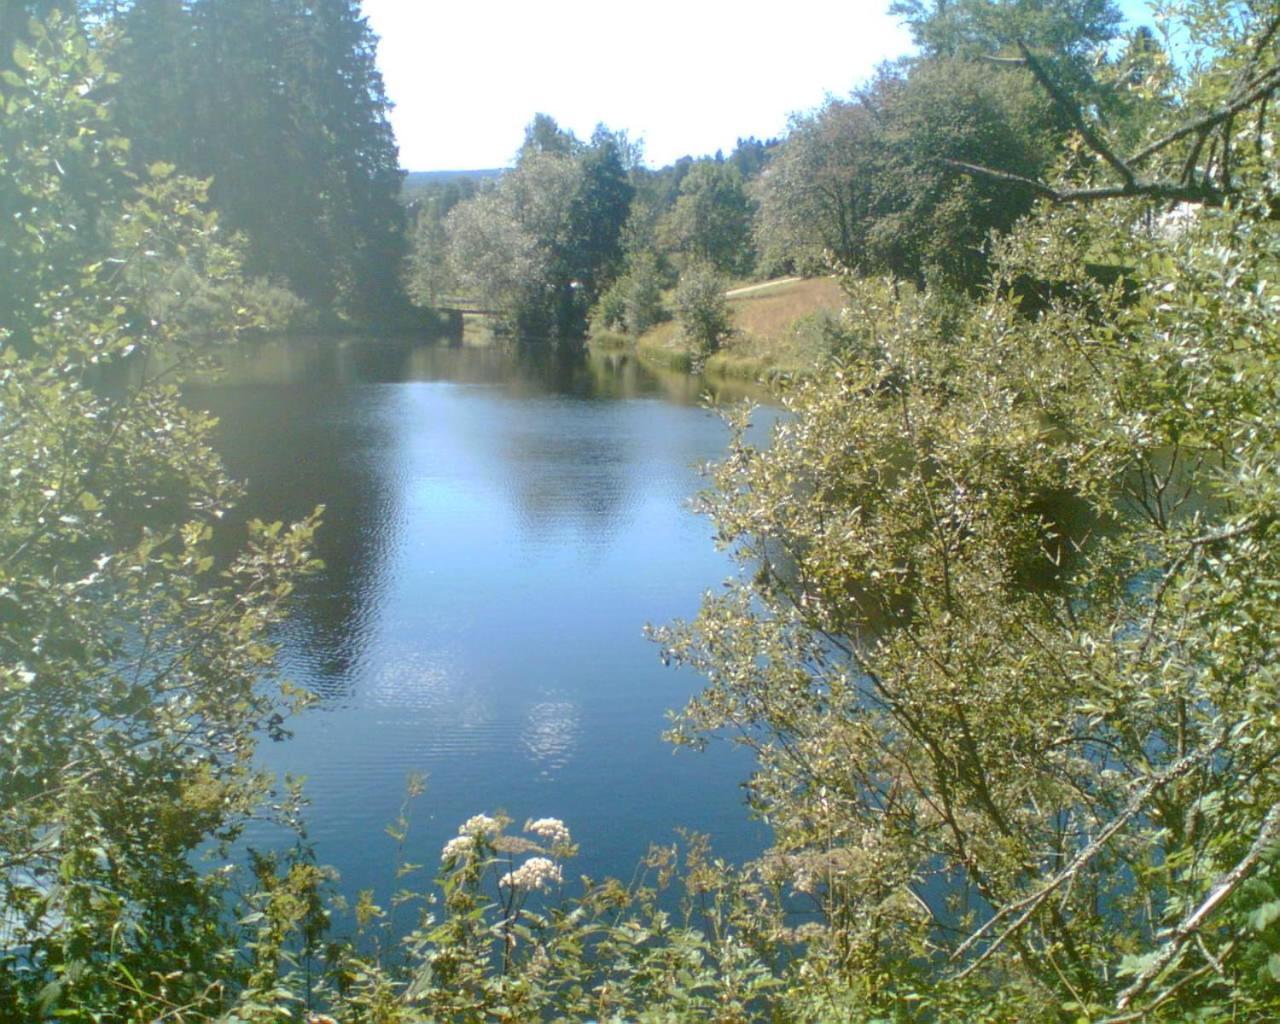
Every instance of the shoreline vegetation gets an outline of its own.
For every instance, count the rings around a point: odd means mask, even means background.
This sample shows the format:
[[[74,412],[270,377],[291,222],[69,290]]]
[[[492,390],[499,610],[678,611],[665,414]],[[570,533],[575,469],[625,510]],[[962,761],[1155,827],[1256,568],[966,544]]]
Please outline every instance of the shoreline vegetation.
[[[1280,1020],[1280,180],[1275,120],[1280,82],[1280,0],[1162,4],[1154,29],[1126,29],[1112,0],[892,0],[917,49],[852,92],[794,118],[785,137],[650,171],[635,140],[601,124],[586,141],[536,114],[512,167],[495,178],[421,183],[407,208],[372,35],[356,0],[10,0],[0,11],[0,795],[0,1020],[206,1024],[620,1021],[1152,1024]],[[456,293],[500,314],[508,338],[635,340],[636,358],[741,377],[798,376],[767,446],[751,442],[746,411],[731,414],[729,450],[697,500],[738,569],[688,620],[649,629],[656,656],[702,678],[666,738],[695,749],[719,737],[747,746],[754,763],[743,790],[773,843],[759,860],[728,865],[697,834],[652,850],[630,882],[570,878],[576,845],[564,820],[475,813],[440,851],[410,850],[407,809],[387,830],[407,850],[386,908],[366,892],[344,905],[304,828],[302,782],[266,776],[253,754],[311,700],[285,681],[275,645],[299,581],[322,569],[313,553],[322,507],[291,524],[249,521],[234,558],[214,538],[242,493],[213,447],[214,418],[183,403],[181,389],[237,339],[269,331],[302,302],[322,322],[389,323]],[[298,837],[291,848],[242,856],[236,842],[263,817]],[[737,292],[728,281],[835,272]]]
[[[731,288],[726,294],[731,330],[715,352],[704,355],[698,343],[688,338],[674,319],[655,326],[634,339],[614,334],[605,335],[603,347],[631,347],[642,360],[669,369],[688,372],[696,367],[707,375],[767,382],[782,378],[791,379],[812,374],[832,352],[832,333],[848,298],[837,280],[829,277],[803,279],[788,277]],[[601,344],[594,335],[588,337],[588,344]]]

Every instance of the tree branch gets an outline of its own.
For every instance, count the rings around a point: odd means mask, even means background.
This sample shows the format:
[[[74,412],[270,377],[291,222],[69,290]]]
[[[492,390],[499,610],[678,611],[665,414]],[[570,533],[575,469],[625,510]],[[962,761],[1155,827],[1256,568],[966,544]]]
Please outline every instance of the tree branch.
[[[1193,120],[1154,142],[1129,158],[1129,164],[1138,165],[1154,154],[1191,135],[1200,132],[1207,133],[1234,115],[1270,96],[1280,85],[1280,65],[1263,74],[1252,88],[1220,108]]]
[[[1116,1007],[1122,1011],[1128,1008],[1134,999],[1147,990],[1155,979],[1179,957],[1186,943],[1249,874],[1280,835],[1280,801],[1270,808],[1254,841],[1246,855],[1229,871],[1219,878],[1204,901],[1175,928],[1170,939],[1159,954],[1120,995]]]
[[[1086,121],[1079,105],[1057,85],[1040,62],[1021,39],[1018,45],[1025,63],[1037,80],[1050,95],[1056,104],[1068,117],[1089,146],[1117,172],[1126,186],[1133,187],[1136,183],[1134,172],[1128,164],[1116,154],[1107,142]]]
[[[1131,184],[1077,188],[1057,188],[1037,179],[953,159],[943,159],[944,164],[973,175],[1025,186],[1056,203],[1084,202],[1115,198],[1146,198],[1171,202],[1185,202],[1209,206],[1223,206],[1228,197],[1227,193],[1210,185],[1163,182],[1149,182],[1135,179]]]
[[[1222,745],[1223,739],[1221,735],[1212,742],[1182,757],[1154,776],[1132,796],[1120,814],[1109,823],[1102,832],[1079,852],[1068,866],[1027,897],[1003,907],[962,942],[951,955],[950,960],[955,961],[969,950],[999,923],[1012,915],[1018,915],[993,941],[976,960],[957,974],[955,980],[960,980],[972,973],[1025,924],[1047,898],[1064,884],[1071,880],[1102,851],[1113,836],[1138,815],[1155,792],[1212,757]],[[1280,804],[1276,812],[1280,816]]]

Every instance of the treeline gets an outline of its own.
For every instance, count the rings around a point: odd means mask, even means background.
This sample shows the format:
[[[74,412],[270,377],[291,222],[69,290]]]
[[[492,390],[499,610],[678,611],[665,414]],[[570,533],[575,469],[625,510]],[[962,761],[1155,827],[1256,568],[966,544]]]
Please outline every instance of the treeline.
[[[785,139],[741,139],[734,151],[651,170],[642,165],[640,146],[601,125],[585,144],[540,113],[531,124],[513,167],[500,180],[438,182],[415,193],[409,285],[417,300],[429,304],[460,293],[506,315],[516,332],[573,335],[587,325],[637,334],[669,313],[657,299],[681,277],[719,280],[850,270],[966,292],[982,286],[996,239],[1030,211],[1038,195],[1031,182],[1056,167],[1075,124],[1020,61],[991,57],[1014,52],[996,42],[1015,38],[1045,57],[1055,81],[1085,101],[1109,131],[1133,135],[1150,110],[1135,102],[1134,89],[1168,64],[1151,30],[1139,28],[1122,39],[1116,7],[1100,0],[1071,4],[995,5],[996,15],[968,3],[952,8],[913,0],[893,7],[914,30],[918,55],[885,65],[846,99],[829,99],[815,110],[795,115]],[[580,214],[596,187],[609,192],[588,230]],[[977,162],[1005,169],[1006,179],[974,176],[963,167]],[[566,259],[534,258],[535,252],[565,254]]]
[[[77,21],[103,56],[115,126],[130,143],[130,164],[135,174],[158,162],[211,181],[209,197],[223,228],[244,238],[245,271],[288,290],[320,318],[336,314],[355,322],[381,322],[406,313],[401,278],[405,236],[397,148],[387,118],[388,104],[376,62],[376,41],[355,0],[14,0],[6,5],[0,27],[0,50],[8,60],[15,42],[26,39],[29,18],[58,10]]]
[[[753,203],[748,190],[773,143],[743,138],[729,157],[685,158],[657,172],[642,166],[642,143],[600,124],[585,143],[546,114],[537,114],[528,127],[513,166],[495,179],[458,178],[419,185],[412,195],[410,257],[407,281],[411,295],[426,306],[460,296],[501,315],[514,332],[526,337],[579,337],[593,317],[600,326],[619,327],[626,321],[637,334],[663,313],[650,301],[632,302],[630,315],[623,312],[626,294],[656,295],[687,268],[704,265],[734,277],[752,273],[756,261],[752,232]]]

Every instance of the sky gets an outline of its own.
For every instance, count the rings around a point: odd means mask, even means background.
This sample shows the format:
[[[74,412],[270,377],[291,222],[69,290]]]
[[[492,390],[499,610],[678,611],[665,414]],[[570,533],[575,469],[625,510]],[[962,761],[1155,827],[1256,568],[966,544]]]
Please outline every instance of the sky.
[[[363,10],[380,39],[379,55],[404,169],[417,170],[488,168],[509,165],[522,140],[524,126],[540,111],[586,139],[599,121],[644,140],[645,163],[658,168],[680,157],[732,150],[739,136],[774,137],[785,132],[788,113],[818,106],[826,94],[845,95],[882,61],[907,52],[910,38],[884,12],[889,0],[787,0],[755,4],[722,0],[487,0],[363,0]]]
[[[379,55],[403,168],[415,171],[491,168],[509,166],[534,113],[546,113],[585,140],[599,122],[643,140],[646,165],[659,168],[682,156],[731,151],[739,137],[771,138],[785,134],[789,114],[814,109],[829,95],[844,96],[869,77],[878,63],[909,52],[909,35],[887,15],[888,0],[786,0],[751,4],[738,0],[486,0],[363,0],[362,7],[380,41]],[[1141,0],[1123,0],[1125,12],[1136,11]]]

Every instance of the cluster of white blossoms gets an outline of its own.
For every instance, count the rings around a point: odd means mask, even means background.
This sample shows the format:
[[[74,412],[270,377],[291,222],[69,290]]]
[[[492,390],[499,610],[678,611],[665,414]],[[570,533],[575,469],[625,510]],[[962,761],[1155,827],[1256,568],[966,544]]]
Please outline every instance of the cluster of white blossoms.
[[[534,820],[527,821],[524,827],[525,832],[535,834],[554,846],[568,846],[571,842],[571,837],[569,829],[561,820],[554,818],[542,818]]]
[[[468,855],[475,846],[474,836],[463,834],[450,839],[444,846],[442,850],[442,859],[447,861]]]
[[[468,819],[459,829],[460,836],[476,837],[491,836],[501,830],[498,821],[486,814],[477,814]]]
[[[553,861],[545,857],[532,857],[525,861],[519,868],[502,876],[499,884],[505,887],[527,891],[544,890],[553,885],[561,884],[563,880],[561,867]]]

